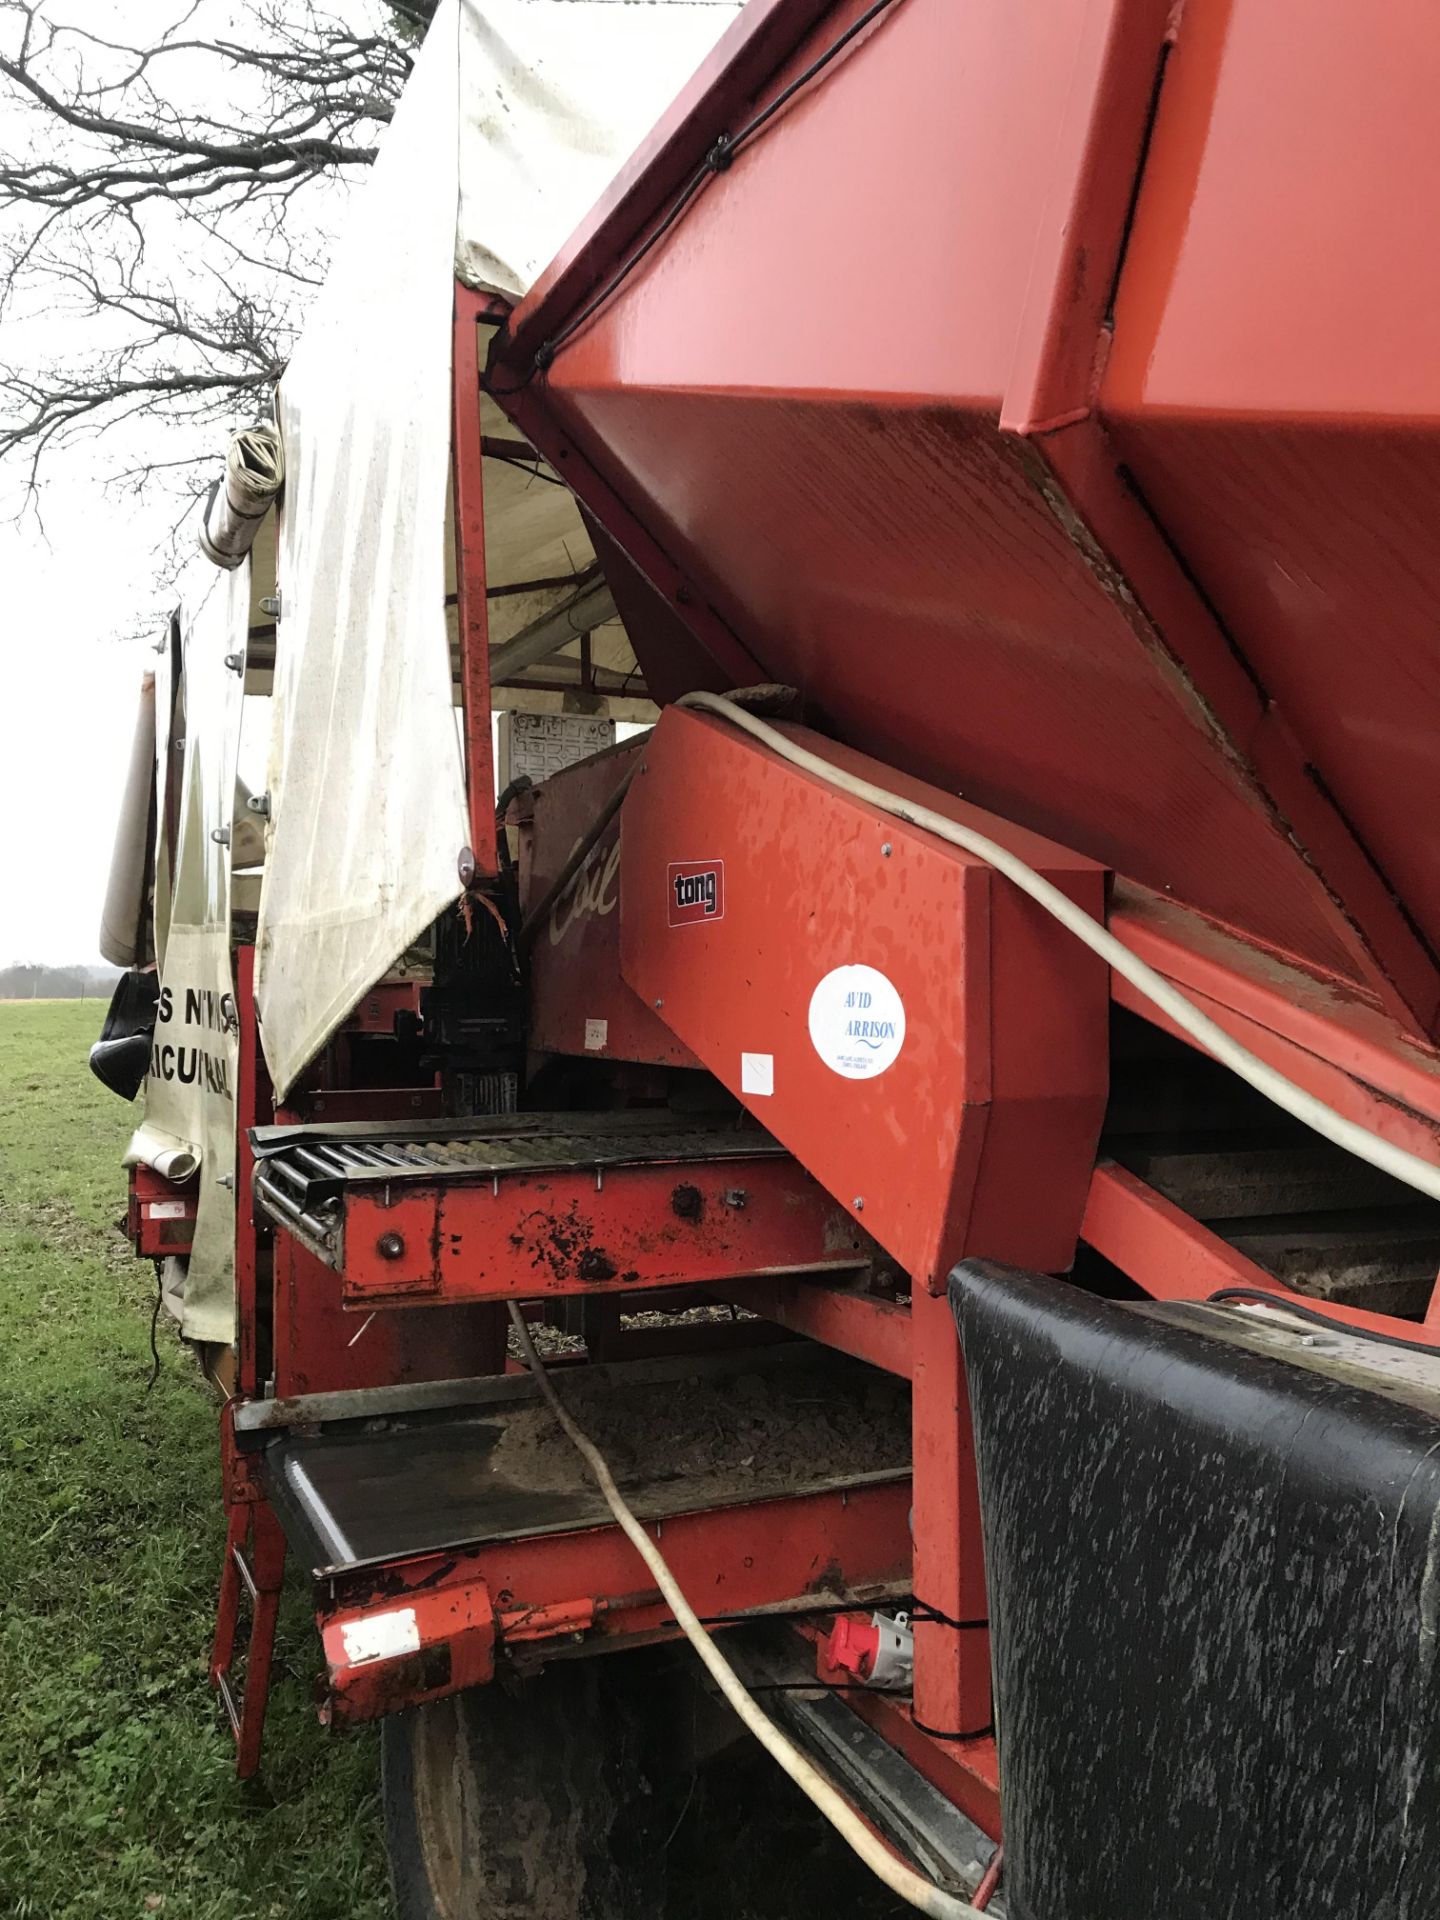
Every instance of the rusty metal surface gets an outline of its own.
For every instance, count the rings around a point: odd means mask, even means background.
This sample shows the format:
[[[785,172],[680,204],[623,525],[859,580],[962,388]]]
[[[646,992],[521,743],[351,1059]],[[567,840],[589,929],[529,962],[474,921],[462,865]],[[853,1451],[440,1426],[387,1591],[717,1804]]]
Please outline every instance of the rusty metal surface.
[[[489,1301],[557,1293],[627,1291],[795,1271],[831,1271],[864,1267],[869,1256],[863,1237],[829,1195],[774,1139],[752,1126],[643,1111],[626,1116],[597,1114],[503,1116],[469,1124],[461,1138],[435,1128],[318,1130],[265,1129],[254,1181],[255,1202],[285,1233],[287,1242],[340,1274],[342,1302],[349,1307]]]

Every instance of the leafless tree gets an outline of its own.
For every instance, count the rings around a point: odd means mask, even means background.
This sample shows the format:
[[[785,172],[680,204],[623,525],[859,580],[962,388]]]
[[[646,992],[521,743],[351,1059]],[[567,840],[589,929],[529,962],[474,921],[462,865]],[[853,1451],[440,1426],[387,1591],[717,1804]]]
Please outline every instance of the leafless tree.
[[[31,498],[46,456],[137,415],[178,431],[145,431],[143,458],[116,471],[121,478],[214,463],[214,426],[261,412],[290,348],[306,290],[321,278],[332,198],[306,191],[368,167],[406,79],[435,0],[177,0],[178,11],[132,42],[96,31],[94,0],[0,0],[0,312],[8,342],[0,367],[0,461],[19,463]],[[129,5],[111,15],[118,27],[156,9]],[[183,427],[209,426],[205,451]]]

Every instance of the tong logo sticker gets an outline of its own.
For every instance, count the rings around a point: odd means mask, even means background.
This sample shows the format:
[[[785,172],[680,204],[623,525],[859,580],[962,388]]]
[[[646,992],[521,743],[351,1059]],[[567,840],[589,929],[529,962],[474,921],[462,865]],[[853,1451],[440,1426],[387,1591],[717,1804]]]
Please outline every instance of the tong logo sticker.
[[[708,860],[670,863],[668,867],[668,924],[673,927],[716,921],[724,916],[724,860]]]

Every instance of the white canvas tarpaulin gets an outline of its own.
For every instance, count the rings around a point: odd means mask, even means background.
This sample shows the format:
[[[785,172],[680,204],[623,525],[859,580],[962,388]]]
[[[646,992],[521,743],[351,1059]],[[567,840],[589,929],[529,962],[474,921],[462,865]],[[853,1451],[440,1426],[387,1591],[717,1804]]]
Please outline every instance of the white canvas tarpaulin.
[[[198,539],[200,550],[213,564],[226,569],[237,567],[253,545],[261,525],[280,491],[284,475],[283,450],[277,427],[263,421],[233,437],[220,480],[215,483],[202,511]]]
[[[269,784],[272,827],[261,899],[256,976],[262,1043],[279,1098],[363,996],[460,893],[457,863],[468,829],[445,618],[445,507],[449,454],[454,276],[513,295],[526,291],[739,11],[738,0],[443,0],[279,391],[278,411],[285,461],[278,562],[282,607],[276,644]],[[532,488],[547,526],[543,487]]]
[[[152,670],[144,675],[129,767],[119,813],[98,942],[102,957],[113,965],[126,968],[146,962],[148,941],[144,935],[155,811],[156,719],[155,675]]]
[[[171,754],[176,690],[180,676],[180,619],[178,611],[170,617],[156,648],[157,659],[154,671],[155,728],[153,781],[155,791],[152,904],[152,943],[157,967],[162,969],[168,935],[173,878],[167,832],[162,830],[166,804],[166,785]]]
[[[454,271],[465,284],[516,299],[528,291],[741,9],[740,0],[650,0],[649,5],[613,0],[462,0],[460,197]]]
[[[234,805],[243,680],[225,661],[245,649],[249,593],[248,564],[223,575],[200,562],[188,578],[180,619],[186,726],[173,876],[154,1039],[144,1094],[145,1117],[130,1143],[126,1162],[142,1162],[177,1180],[199,1168],[197,1220],[184,1291],[182,1331],[194,1340],[229,1343],[234,1333],[233,1269],[237,1051],[230,944],[231,860],[227,836]]]
[[[444,0],[280,388],[279,410],[286,465],[278,569],[283,603],[276,648],[270,779],[272,834],[262,891],[257,954],[257,995],[264,1048],[278,1099],[367,990],[460,892],[456,865],[468,828],[445,623],[445,512],[449,446],[454,223],[457,198],[457,13],[455,0]]]

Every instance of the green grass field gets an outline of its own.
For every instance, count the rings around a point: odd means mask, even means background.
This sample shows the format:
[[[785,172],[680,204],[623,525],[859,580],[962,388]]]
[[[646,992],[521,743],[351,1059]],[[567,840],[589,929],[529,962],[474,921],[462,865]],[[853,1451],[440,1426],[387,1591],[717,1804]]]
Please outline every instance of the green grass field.
[[[378,1920],[389,1913],[376,1791],[374,1733],[336,1739],[318,1729],[311,1699],[319,1648],[299,1590],[289,1595],[281,1630],[262,1781],[244,1789],[233,1779],[231,1743],[205,1675],[223,1538],[214,1405],[190,1357],[162,1321],[160,1377],[147,1392],[153,1269],[133,1259],[115,1224],[125,1209],[120,1156],[136,1115],[89,1075],[85,1055],[104,1011],[95,1001],[0,1004],[0,1913],[22,1920],[114,1920],[163,1912],[171,1920]]]

